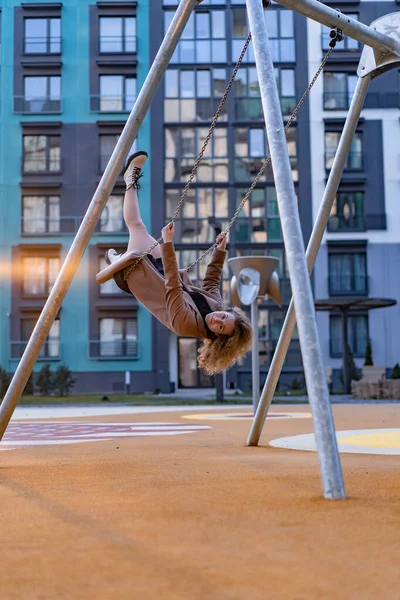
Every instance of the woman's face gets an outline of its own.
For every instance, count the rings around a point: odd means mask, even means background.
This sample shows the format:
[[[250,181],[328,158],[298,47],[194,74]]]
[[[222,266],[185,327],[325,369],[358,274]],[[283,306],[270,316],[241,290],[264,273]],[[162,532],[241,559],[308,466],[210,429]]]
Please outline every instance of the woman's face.
[[[205,319],[208,327],[212,331],[217,335],[225,335],[229,336],[233,333],[235,326],[235,318],[233,314],[225,311],[215,311],[206,315]]]

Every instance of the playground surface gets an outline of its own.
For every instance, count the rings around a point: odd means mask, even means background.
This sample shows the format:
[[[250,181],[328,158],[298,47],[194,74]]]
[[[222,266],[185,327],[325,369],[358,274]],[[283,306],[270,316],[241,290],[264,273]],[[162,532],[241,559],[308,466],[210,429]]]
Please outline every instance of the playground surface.
[[[333,409],[348,500],[323,500],[317,453],[312,448],[313,428],[309,405],[273,405],[258,447],[245,447],[251,423],[251,407],[172,407],[143,408],[108,406],[90,407],[18,408],[0,446],[0,501],[2,508],[1,560],[1,600],[128,600],[137,599],[206,600],[235,599],[313,600],[345,598],[352,600],[400,599],[399,585],[400,517],[400,404],[334,405]]]

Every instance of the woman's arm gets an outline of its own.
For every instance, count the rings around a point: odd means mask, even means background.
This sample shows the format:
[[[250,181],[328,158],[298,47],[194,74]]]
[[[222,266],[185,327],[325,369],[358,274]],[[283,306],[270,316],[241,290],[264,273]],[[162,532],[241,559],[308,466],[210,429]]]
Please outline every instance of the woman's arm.
[[[227,253],[225,249],[227,240],[225,234],[220,234],[217,239],[219,242],[216,248],[213,252],[211,260],[206,271],[202,286],[204,290],[216,296],[222,301],[220,293],[220,285],[223,266],[226,258]]]

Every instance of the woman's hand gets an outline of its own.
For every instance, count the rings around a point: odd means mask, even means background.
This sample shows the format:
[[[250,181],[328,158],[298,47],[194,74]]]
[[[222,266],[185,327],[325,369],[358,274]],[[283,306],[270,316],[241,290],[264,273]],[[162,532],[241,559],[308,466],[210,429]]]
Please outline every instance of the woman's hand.
[[[217,243],[217,248],[220,250],[225,250],[226,248],[227,238],[225,233],[222,233],[218,235],[216,239]]]
[[[162,236],[164,243],[170,242],[173,240],[175,229],[175,224],[173,223],[168,223],[162,230]]]

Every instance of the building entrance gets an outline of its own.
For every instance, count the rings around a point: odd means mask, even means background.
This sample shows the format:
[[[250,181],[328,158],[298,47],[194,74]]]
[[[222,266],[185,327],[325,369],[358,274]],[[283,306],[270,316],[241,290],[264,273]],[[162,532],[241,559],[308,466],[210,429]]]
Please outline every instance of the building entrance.
[[[205,375],[198,367],[197,362],[197,351],[203,341],[192,338],[178,338],[178,352],[179,388],[209,388],[214,387],[214,377]]]

